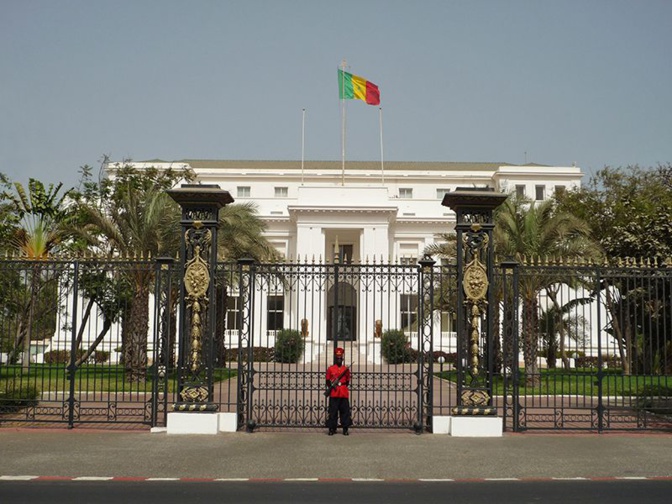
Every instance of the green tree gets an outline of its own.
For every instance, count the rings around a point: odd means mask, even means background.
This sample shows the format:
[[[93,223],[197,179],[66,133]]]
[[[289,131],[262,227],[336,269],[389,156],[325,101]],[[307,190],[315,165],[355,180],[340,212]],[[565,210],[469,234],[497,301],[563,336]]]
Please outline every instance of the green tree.
[[[127,162],[112,167],[111,176],[99,182],[92,181],[90,167],[83,168],[83,179],[76,197],[80,222],[80,239],[88,247],[111,256],[140,257],[177,256],[181,239],[179,207],[165,192],[181,181],[191,182],[195,175],[189,170],[159,170],[152,168],[139,170]],[[154,274],[153,268],[139,267],[126,272],[128,282],[132,287],[132,296],[122,320],[123,359],[129,381],[144,381],[147,364],[147,336],[149,324],[149,293]],[[259,217],[253,204],[232,204],[220,210],[220,227],[218,235],[218,255],[220,260],[235,260],[242,257],[252,257],[258,260],[277,258],[278,254],[262,234],[266,227]],[[121,305],[103,297],[110,321],[114,318],[113,308]],[[226,284],[216,286],[224,302],[217,302],[216,306],[226,306]],[[174,320],[177,309],[175,305],[170,308]],[[172,300],[177,301],[177,284]],[[125,289],[118,287],[118,293],[125,293]]]
[[[590,178],[589,182],[580,188],[565,192],[558,196],[558,211],[565,213],[570,213],[587,222],[598,223],[591,231],[591,235],[600,245],[608,258],[649,258],[662,261],[672,256],[672,163],[652,169],[643,169],[637,166],[630,166],[623,168],[605,168]]]
[[[6,253],[12,250],[10,242],[17,227],[20,219],[9,193],[13,188],[11,182],[6,175],[0,172],[0,253]]]
[[[67,199],[70,195],[71,190],[59,194],[62,187],[61,182],[55,186],[51,183],[46,189],[42,182],[31,178],[28,185],[28,191],[19,181],[13,184],[14,191],[4,191],[3,200],[9,200],[10,205],[16,216],[13,232],[9,242],[22,256],[29,260],[45,260],[58,249],[62,242],[70,236],[69,222],[71,213],[66,204]]]
[[[98,313],[102,318],[102,325],[95,339],[86,350],[79,351],[75,365],[80,366],[87,361],[110,330],[113,323],[118,322],[132,297],[132,287],[129,283],[127,276],[118,270],[110,270],[105,263],[91,262],[83,262],[80,267],[79,284],[79,291],[87,302],[82,317],[76,339],[76,349],[80,350],[87,325],[90,319],[94,304],[98,306]]]
[[[62,184],[44,186],[43,182],[30,178],[27,190],[20,182],[15,182],[10,186],[7,180],[3,180],[5,187],[2,196],[4,211],[13,214],[3,231],[9,235],[9,244],[20,257],[30,262],[30,270],[27,274],[26,280],[29,291],[25,304],[16,310],[19,316],[14,348],[10,355],[10,360],[15,360],[18,352],[22,349],[22,369],[26,372],[30,365],[30,342],[36,338],[34,324],[39,317],[40,307],[44,308],[49,303],[44,297],[51,297],[55,295],[53,283],[57,281],[57,276],[52,273],[45,272],[44,261],[50,258],[63,244],[71,234],[69,224],[71,212],[66,203],[71,191],[60,194]],[[52,309],[52,316],[56,316]]]
[[[264,236],[266,225],[258,216],[256,204],[250,202],[239,204],[235,203],[222,208],[219,216],[220,228],[218,232],[218,259],[222,261],[230,261],[248,257],[252,258],[258,261],[276,261],[281,258],[280,254]]]
[[[611,264],[618,265],[628,258],[637,258],[638,262],[626,261],[630,265],[639,264],[662,265],[672,257],[672,164],[668,163],[654,168],[644,169],[634,165],[621,168],[607,167],[599,171],[582,187],[558,196],[558,206],[560,210],[599,224],[592,229],[592,235],[604,250]],[[603,278],[600,287],[603,293],[601,297],[610,318],[607,331],[616,342],[625,375],[635,371],[643,372],[651,367],[651,362],[657,354],[666,354],[666,348],[671,342],[672,321],[666,310],[660,309],[661,301],[669,290],[664,274],[643,285],[617,273]],[[648,362],[641,359],[642,354],[651,356]]]
[[[220,227],[218,233],[218,261],[230,262],[247,257],[252,258],[259,262],[274,262],[281,259],[281,255],[264,236],[266,225],[258,216],[256,204],[249,202],[239,204],[234,203],[220,209],[219,216]],[[227,279],[223,275],[217,277],[216,282],[217,300],[216,329],[215,334],[216,362],[222,364],[225,360],[226,352],[224,335],[225,331],[225,322],[228,293]]]
[[[495,211],[495,222],[494,237],[497,253],[501,257],[514,259],[522,263],[534,258],[558,257],[569,259],[578,257],[587,258],[598,258],[601,252],[598,245],[590,238],[590,228],[585,221],[569,213],[558,211],[554,201],[532,202],[512,195]],[[538,296],[544,290],[564,281],[562,277],[550,275],[521,275],[519,289],[522,300],[522,339],[527,383],[533,387],[539,380],[537,357],[538,351],[539,314]]]
[[[178,241],[173,235],[178,235],[180,212],[177,204],[165,193],[180,180],[191,180],[194,174],[185,170],[176,171],[172,170],[161,171],[152,168],[140,171],[127,162],[112,167],[111,175],[99,182],[92,181],[90,168],[84,167],[80,189],[75,195],[79,220],[78,236],[90,249],[111,257],[146,259],[163,255],[175,255]],[[127,281],[132,287],[132,295],[122,319],[122,356],[126,369],[127,380],[133,382],[143,381],[146,377],[147,359],[147,338],[149,326],[149,296],[154,273],[153,268],[145,264],[137,264],[124,272]],[[115,318],[114,313],[110,311],[109,321]],[[106,302],[107,306],[118,306],[113,302]]]
[[[569,360],[566,354],[566,340],[575,341],[580,344],[584,342],[589,322],[582,316],[572,312],[575,307],[595,301],[592,297],[575,299],[561,306],[557,302],[557,296],[552,296],[553,306],[542,312],[539,319],[540,335],[543,351],[546,356],[548,368],[555,368],[558,354],[560,354],[565,369],[569,369]]]

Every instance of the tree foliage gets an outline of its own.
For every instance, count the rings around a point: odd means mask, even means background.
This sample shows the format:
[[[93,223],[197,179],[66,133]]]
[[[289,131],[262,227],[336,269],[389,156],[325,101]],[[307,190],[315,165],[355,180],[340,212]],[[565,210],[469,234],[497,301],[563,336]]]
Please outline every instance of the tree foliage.
[[[600,171],[582,188],[567,192],[558,198],[558,208],[584,218],[593,224],[591,233],[615,265],[615,259],[632,258],[650,260],[651,264],[660,266],[672,257],[672,164],[668,163],[651,169],[629,166],[622,168],[607,167]],[[606,329],[616,343],[625,374],[637,372],[669,371],[672,367],[672,320],[665,299],[669,298],[670,285],[666,275],[653,275],[645,285],[617,272],[602,280],[599,289],[609,317]]]
[[[6,175],[0,172],[0,252],[8,252],[11,248],[10,242],[19,222],[19,217],[16,211],[10,196],[10,192],[12,188],[12,184]]]
[[[608,258],[650,258],[660,260],[672,257],[672,163],[652,169],[643,169],[637,166],[629,166],[625,168],[605,168],[592,177],[586,185],[558,196],[558,207],[560,211],[572,214],[592,224],[591,235],[602,247]]]
[[[93,181],[90,167],[83,167],[80,189],[73,194],[77,209],[78,223],[76,230],[81,245],[107,256],[139,259],[167,255],[176,256],[179,240],[179,207],[165,192],[182,180],[190,181],[194,175],[186,170],[159,170],[152,168],[140,171],[128,162],[112,166],[108,164],[109,176],[99,181]],[[104,328],[108,328],[118,315],[111,307],[125,310],[122,314],[122,347],[127,379],[133,382],[143,381],[146,375],[147,359],[147,339],[149,327],[149,298],[154,269],[138,262],[126,268],[122,275],[103,283],[99,277],[93,276],[83,291],[93,296],[105,315]],[[126,304],[122,298],[128,290],[122,284],[130,284],[132,295],[130,301]],[[99,334],[89,352],[95,350],[95,343],[101,341],[105,334]]]
[[[69,224],[72,214],[67,202],[72,190],[59,194],[62,188],[62,183],[45,187],[43,183],[31,177],[27,188],[17,181],[12,184],[4,180],[5,187],[1,195],[3,216],[4,228],[2,232],[8,235],[8,242],[13,249],[29,260],[40,260],[47,259],[71,234]]]
[[[584,220],[570,213],[560,210],[552,199],[541,202],[532,202],[512,195],[495,212],[495,227],[494,234],[496,251],[500,257],[512,258],[520,262],[531,260],[557,257],[565,259],[582,258],[599,258],[601,251],[590,235],[590,228]],[[525,367],[528,384],[534,385],[539,378],[537,359],[540,309],[538,303],[538,297],[541,292],[565,281],[561,276],[545,275],[526,275],[520,278],[520,293],[522,300],[522,336]]]
[[[18,289],[8,304],[14,307],[9,309],[16,314],[16,335],[11,346],[10,360],[15,361],[21,351],[23,372],[28,371],[30,364],[30,341],[47,337],[44,331],[37,328],[37,321],[45,321],[40,315],[45,307],[56,305],[58,275],[46,269],[43,262],[62,247],[71,234],[69,226],[71,211],[67,203],[70,191],[61,194],[62,184],[50,184],[46,188],[43,183],[33,178],[29,179],[27,188],[19,182],[10,183],[8,179],[2,176],[3,191],[0,197],[3,223],[2,232],[5,236],[10,250],[30,262],[29,270],[25,275],[25,282],[21,284],[26,294]],[[46,327],[50,327],[53,323],[55,312],[47,309],[48,319]]]

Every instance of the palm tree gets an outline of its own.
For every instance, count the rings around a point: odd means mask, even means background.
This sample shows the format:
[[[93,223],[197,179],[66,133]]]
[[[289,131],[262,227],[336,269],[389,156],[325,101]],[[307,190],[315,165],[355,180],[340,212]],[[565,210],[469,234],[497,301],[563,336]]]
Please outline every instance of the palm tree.
[[[180,180],[193,180],[192,172],[162,172],[152,169],[141,172],[126,164],[117,169],[113,178],[106,180],[100,187],[80,195],[80,214],[83,225],[80,229],[80,234],[90,246],[94,246],[112,256],[133,257],[177,256],[181,239],[179,206],[164,192]],[[123,360],[126,367],[128,380],[137,382],[145,379],[147,363],[147,336],[149,325],[149,294],[154,272],[152,268],[137,267],[127,272],[127,276],[133,292],[128,308],[122,319]],[[218,235],[218,257],[230,261],[247,255],[260,260],[277,257],[277,253],[270,243],[262,236],[265,226],[256,214],[256,209],[253,204],[234,204],[220,209],[220,229]],[[174,318],[176,311],[174,306],[170,308]]]
[[[41,181],[30,178],[27,190],[19,181],[13,184],[14,192],[4,191],[3,200],[8,200],[15,213],[17,222],[9,240],[11,246],[18,252],[19,256],[32,263],[29,281],[29,293],[26,304],[18,311],[24,315],[19,319],[12,360],[15,356],[22,347],[22,368],[25,373],[30,367],[30,343],[34,336],[33,325],[38,313],[40,298],[52,279],[43,277],[43,262],[56,252],[61,244],[70,234],[68,229],[69,213],[65,203],[70,191],[59,194],[63,184],[49,185],[47,189]]]
[[[78,208],[84,225],[80,230],[80,236],[91,245],[113,257],[146,258],[175,253],[174,243],[168,238],[171,233],[179,235],[179,208],[165,192],[165,185],[159,182],[144,186],[136,183],[141,174],[133,173],[115,181],[110,200],[82,202]],[[139,264],[125,272],[133,293],[122,323],[123,358],[129,382],[137,382],[145,380],[147,362],[147,336],[149,328],[149,296],[153,272],[152,268]]]
[[[263,235],[267,225],[258,217],[256,204],[250,202],[231,204],[221,209],[219,215],[220,228],[218,232],[218,260],[231,261],[245,257],[249,257],[259,261],[275,261],[280,259],[281,255]]]
[[[593,297],[575,299],[561,306],[557,302],[557,298],[553,297],[553,305],[548,309],[542,312],[539,318],[540,336],[546,355],[548,368],[556,368],[556,354],[561,353],[564,369],[569,369],[569,361],[566,354],[565,345],[567,340],[583,343],[588,327],[588,321],[581,315],[571,312],[575,307],[593,302]]]
[[[586,222],[570,214],[557,212],[554,201],[532,202],[512,195],[496,210],[494,236],[496,249],[499,256],[515,259],[522,263],[531,258],[560,257],[568,259],[579,257],[588,258],[599,258],[600,248],[590,237],[590,227]],[[523,305],[522,316],[522,332],[523,350],[527,383],[532,386],[539,382],[537,358],[538,344],[539,315],[538,296],[540,292],[558,283],[562,283],[564,279],[551,275],[521,275],[519,287]]]
[[[230,262],[247,257],[254,259],[259,262],[274,262],[281,259],[281,255],[263,235],[266,229],[266,224],[258,217],[256,204],[250,202],[239,204],[235,203],[220,209],[219,216],[220,227],[218,233],[218,260],[224,262]],[[215,338],[216,362],[222,365],[226,352],[224,335],[228,293],[227,276],[220,276],[221,280],[216,283],[217,297],[217,306]],[[236,280],[229,277],[229,281]]]

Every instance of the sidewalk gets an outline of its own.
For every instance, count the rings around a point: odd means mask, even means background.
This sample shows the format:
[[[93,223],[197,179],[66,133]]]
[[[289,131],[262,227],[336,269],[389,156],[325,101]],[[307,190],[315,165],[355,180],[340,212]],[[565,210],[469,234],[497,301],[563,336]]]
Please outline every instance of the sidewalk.
[[[11,476],[149,478],[239,478],[252,479],[331,478],[400,479],[566,478],[672,478],[672,434],[507,434],[501,438],[453,438],[444,435],[380,432],[359,432],[354,428],[350,436],[329,436],[322,432],[295,431],[244,433],[222,433],[212,436],[154,434],[144,431],[116,431],[17,429],[0,429],[0,478]]]

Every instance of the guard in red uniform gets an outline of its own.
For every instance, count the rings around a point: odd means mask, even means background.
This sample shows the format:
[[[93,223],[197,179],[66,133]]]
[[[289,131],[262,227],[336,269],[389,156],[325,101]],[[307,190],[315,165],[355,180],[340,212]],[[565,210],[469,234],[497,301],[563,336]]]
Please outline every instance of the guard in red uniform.
[[[327,427],[330,436],[336,433],[338,425],[338,420],[340,415],[340,422],[343,429],[343,435],[349,435],[348,430],[351,424],[351,419],[349,399],[349,385],[351,376],[350,369],[343,364],[344,356],[344,349],[339,347],[335,349],[334,358],[334,364],[327,369],[326,378],[327,386],[330,390],[329,397]]]

